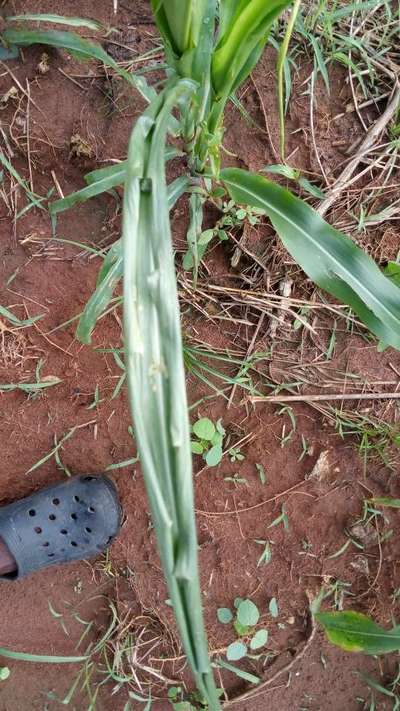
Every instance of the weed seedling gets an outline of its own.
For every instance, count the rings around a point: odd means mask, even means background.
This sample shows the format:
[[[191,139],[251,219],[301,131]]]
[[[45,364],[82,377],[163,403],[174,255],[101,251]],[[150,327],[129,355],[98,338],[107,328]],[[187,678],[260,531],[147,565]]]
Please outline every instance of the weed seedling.
[[[311,454],[311,447],[312,447],[310,443],[308,443],[304,436],[305,435],[301,435],[302,449],[302,451],[298,459],[299,462],[302,461],[305,456],[310,456]]]
[[[281,439],[281,448],[285,447],[293,437],[295,433],[297,428],[297,424],[295,415],[291,406],[284,406],[279,410],[278,414],[281,415],[287,414],[290,420],[291,424],[291,429],[286,433],[286,424],[284,424],[282,428]]]
[[[255,539],[255,543],[263,546],[263,551],[257,562],[257,567],[260,567],[261,565],[265,565],[271,562],[272,556],[271,546],[270,541],[265,540]]]
[[[289,531],[289,523],[287,515],[285,511],[285,509],[284,505],[282,505],[281,514],[276,518],[273,521],[268,527],[269,528],[277,526],[281,524],[283,525],[285,531]]]
[[[248,486],[248,483],[246,478],[239,476],[241,475],[237,472],[231,476],[226,476],[224,477],[224,481],[232,483],[236,486],[240,485],[244,485]]]
[[[223,453],[222,445],[225,434],[225,430],[220,419],[215,423],[208,418],[204,417],[199,419],[193,424],[191,429],[195,439],[192,439],[191,444],[192,453],[197,454],[202,456],[208,466],[212,467],[218,465],[222,459]]]
[[[228,661],[238,661],[247,656],[253,656],[248,652],[256,651],[265,646],[268,640],[268,631],[264,629],[255,630],[260,618],[260,613],[258,608],[253,601],[248,599],[236,598],[234,602],[235,614],[228,608],[219,608],[217,611],[218,620],[223,624],[227,624],[232,623],[238,639],[227,647],[226,654]]]
[[[206,699],[197,690],[188,694],[179,686],[174,686],[169,688],[168,693],[168,698],[173,711],[209,711],[209,706]],[[220,689],[217,689],[218,695],[222,696],[224,690]]]
[[[239,447],[232,447],[228,452],[228,453],[231,463],[243,461],[245,459],[245,455],[243,454],[242,453]]]

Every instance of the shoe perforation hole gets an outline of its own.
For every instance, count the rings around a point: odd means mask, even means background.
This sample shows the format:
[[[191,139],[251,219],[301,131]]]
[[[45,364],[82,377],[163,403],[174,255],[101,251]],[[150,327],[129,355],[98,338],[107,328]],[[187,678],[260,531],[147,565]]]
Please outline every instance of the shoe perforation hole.
[[[88,533],[92,533],[92,529],[89,527],[85,527],[85,531]]]
[[[48,541],[45,542],[41,545],[44,547],[49,547],[49,545],[50,545]]]
[[[75,502],[78,502],[76,503],[80,502],[80,500],[79,496],[75,495],[74,494],[74,498],[73,496]]]
[[[38,526],[34,528],[34,530],[37,534],[41,534],[42,532],[42,528]]]
[[[53,553],[48,553],[48,555],[47,553],[48,557],[54,557],[55,554]]]
[[[88,508],[88,512],[93,513],[95,513],[96,510],[95,509],[93,506],[89,506]]]
[[[49,516],[49,520],[54,521],[56,520],[56,516],[54,514],[50,514]]]
[[[52,503],[54,504],[52,505],[58,506],[60,504],[60,500],[57,498],[53,498]]]
[[[87,482],[95,480],[96,477],[90,476],[86,476],[85,478],[84,476],[84,481],[89,481]]]
[[[74,513],[71,513],[71,519],[76,520],[77,520],[78,517],[76,513],[72,512]]]
[[[65,529],[61,529],[60,532],[63,535],[67,535],[68,533],[69,532]]]
[[[33,517],[36,516],[36,513],[35,509],[30,509],[28,512],[29,516]]]
[[[74,541],[72,541],[70,542],[71,546],[76,547],[79,545]]]

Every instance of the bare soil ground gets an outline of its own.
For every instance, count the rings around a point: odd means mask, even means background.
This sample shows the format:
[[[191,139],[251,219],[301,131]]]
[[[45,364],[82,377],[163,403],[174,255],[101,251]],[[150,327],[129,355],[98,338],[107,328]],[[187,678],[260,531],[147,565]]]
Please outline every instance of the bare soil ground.
[[[327,643],[321,631],[310,628],[309,601],[325,583],[333,592],[327,604],[366,612],[387,627],[399,613],[397,513],[389,510],[366,526],[351,529],[363,515],[364,501],[372,496],[399,496],[399,454],[389,440],[384,461],[374,449],[367,458],[358,452],[359,436],[340,437],[336,427],[340,414],[294,402],[291,412],[271,403],[252,404],[247,393],[237,388],[230,406],[222,396],[203,400],[191,413],[222,420],[233,445],[238,442],[245,459],[233,463],[227,455],[216,469],[205,468],[200,456],[195,458],[195,481],[202,589],[210,649],[221,654],[234,637],[233,629],[217,622],[217,608],[231,607],[236,596],[253,598],[269,631],[268,658],[264,664],[245,662],[242,667],[272,681],[260,695],[232,706],[240,711],[291,710],[360,711],[371,695],[360,674],[366,674],[384,684],[392,678],[396,659],[388,656],[380,660],[344,653]],[[14,215],[26,204],[24,193],[4,176],[0,206],[0,303],[23,319],[42,316],[34,325],[17,331],[1,320],[0,383],[35,382],[37,365],[41,361],[41,377],[56,376],[63,382],[33,398],[18,390],[1,394],[0,504],[5,504],[71,474],[100,472],[135,455],[135,445],[128,429],[130,421],[124,390],[111,398],[121,373],[108,349],[121,346],[121,324],[118,310],[101,319],[89,348],[75,340],[75,321],[62,325],[80,313],[93,289],[100,260],[78,247],[54,241],[48,213],[32,208],[17,220]],[[239,354],[266,353],[253,377],[256,383],[305,383],[304,393],[340,393],[347,386],[355,391],[395,391],[399,380],[400,356],[389,350],[382,354],[358,332],[347,332],[345,321],[337,316],[335,345],[330,357],[326,357],[336,316],[321,308],[308,317],[314,330],[293,329],[293,319],[267,296],[282,297],[279,286],[286,277],[293,281],[289,298],[320,304],[322,300],[278,244],[269,226],[261,223],[247,232],[237,267],[230,266],[236,244],[224,243],[209,251],[195,294],[188,273],[179,272],[185,339],[190,343]],[[170,681],[165,683],[141,667],[137,672],[145,697],[151,681],[156,711],[171,709],[165,693],[173,681],[190,683],[177,638],[152,531],[139,465],[109,470],[120,492],[125,518],[122,531],[106,559],[45,571],[13,585],[0,583],[0,647],[40,654],[74,655],[83,627],[73,614],[93,623],[87,639],[99,640],[110,619],[110,600],[133,632],[158,641],[145,663]],[[49,69],[44,75],[37,70],[44,48],[36,47],[23,51],[23,58],[0,66],[0,95],[17,85],[17,95],[5,104],[0,115],[15,169],[43,196],[51,189],[66,194],[83,186],[83,173],[125,156],[130,127],[143,106],[141,100],[95,65],[82,63],[62,52],[47,49]],[[260,128],[250,126],[233,106],[226,119],[225,161],[257,170],[277,161],[278,129],[275,108],[274,51],[267,51],[242,96],[243,105]],[[7,12],[51,12],[92,17],[119,29],[103,43],[120,60],[155,46],[156,32],[146,3],[119,2],[116,15],[110,1],[76,3],[71,0],[16,0],[8,5]],[[43,665],[6,661],[12,675],[0,685],[0,711],[57,710],[80,669],[75,665]],[[330,97],[318,83],[315,137],[328,175],[336,175],[343,162],[343,148],[352,144],[361,131],[355,111],[334,122],[334,118],[352,98],[342,69],[332,69]],[[98,247],[110,245],[119,235],[119,205],[112,196],[103,196],[60,216],[56,236]],[[302,83],[310,69],[306,61],[297,74],[287,122],[287,151],[300,169],[319,175],[309,123],[309,99]],[[394,432],[399,412],[392,400],[335,404],[342,417],[369,416]],[[368,231],[367,246],[383,261],[395,257],[400,245],[399,236],[392,228]],[[98,694],[96,709],[123,711],[128,698],[126,688],[107,683]],[[179,265],[188,218],[183,201],[171,214]],[[187,377],[191,404],[213,393],[191,374]],[[223,684],[230,698],[248,689],[234,674],[223,672]],[[77,428],[54,457],[28,473],[72,428]],[[269,540],[272,554],[268,565],[257,565],[262,551],[259,540]],[[87,689],[74,695],[70,708],[89,708]],[[333,557],[349,539],[346,530],[359,542]],[[278,618],[268,614],[271,597],[278,601]],[[289,525],[268,526],[284,511]],[[71,138],[79,134],[84,150],[74,152]],[[380,695],[377,709],[390,709],[389,700]],[[290,671],[274,675],[295,659]],[[276,314],[283,320],[270,332]],[[260,464],[265,472],[265,484],[259,478]],[[170,170],[179,174],[179,160]],[[144,705],[131,700],[132,710]]]

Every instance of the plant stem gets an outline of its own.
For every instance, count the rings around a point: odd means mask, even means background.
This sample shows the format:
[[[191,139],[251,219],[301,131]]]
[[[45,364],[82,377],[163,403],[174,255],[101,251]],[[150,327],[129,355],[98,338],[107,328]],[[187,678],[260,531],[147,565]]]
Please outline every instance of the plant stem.
[[[280,155],[283,163],[285,160],[285,107],[284,84],[284,66],[290,41],[296,20],[301,4],[301,0],[295,0],[285,34],[279,50],[277,64],[277,76],[278,98],[279,121],[280,131]]]

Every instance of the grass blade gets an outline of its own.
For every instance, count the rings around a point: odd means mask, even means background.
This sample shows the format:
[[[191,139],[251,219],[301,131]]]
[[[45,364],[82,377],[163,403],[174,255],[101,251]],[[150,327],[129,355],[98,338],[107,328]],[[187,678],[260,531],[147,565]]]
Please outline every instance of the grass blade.
[[[240,678],[253,684],[259,684],[261,680],[257,676],[246,671],[221,659],[220,659],[214,664],[217,666],[225,669],[233,673]]]
[[[280,154],[283,162],[285,159],[285,104],[284,78],[285,63],[290,41],[298,13],[300,8],[301,0],[295,0],[287,26],[284,37],[278,52],[277,69],[278,104],[280,131]]]
[[[284,244],[292,256],[313,281],[342,301],[350,305],[369,329],[379,337],[384,343],[400,349],[400,289],[385,276],[372,259],[344,235],[330,226],[309,206],[278,185],[261,177],[240,169],[229,169],[222,171],[221,176],[229,191],[232,198],[237,202],[264,209]]]
[[[30,326],[35,322],[41,319],[42,315],[37,316],[26,320],[21,320],[16,316],[8,309],[0,304],[0,316],[2,316],[12,323],[16,327],[22,328],[25,327]]]
[[[7,392],[16,390],[20,390],[28,394],[33,394],[41,390],[60,384],[62,380],[55,376],[51,378],[51,379],[34,383],[22,383],[0,384],[0,392]]]
[[[23,189],[26,193],[30,201],[37,207],[43,210],[45,209],[40,203],[41,199],[32,192],[26,182],[19,174],[8,160],[2,151],[0,151],[0,162],[14,178]]]
[[[379,498],[375,498],[371,499],[371,501],[374,505],[386,507],[396,508],[400,508],[400,499],[382,497],[382,498],[377,497]]]
[[[61,656],[41,655],[19,652],[17,652],[0,647],[0,656],[11,659],[36,663],[52,663],[56,664],[65,663],[74,663],[87,661],[88,657],[84,656]]]

